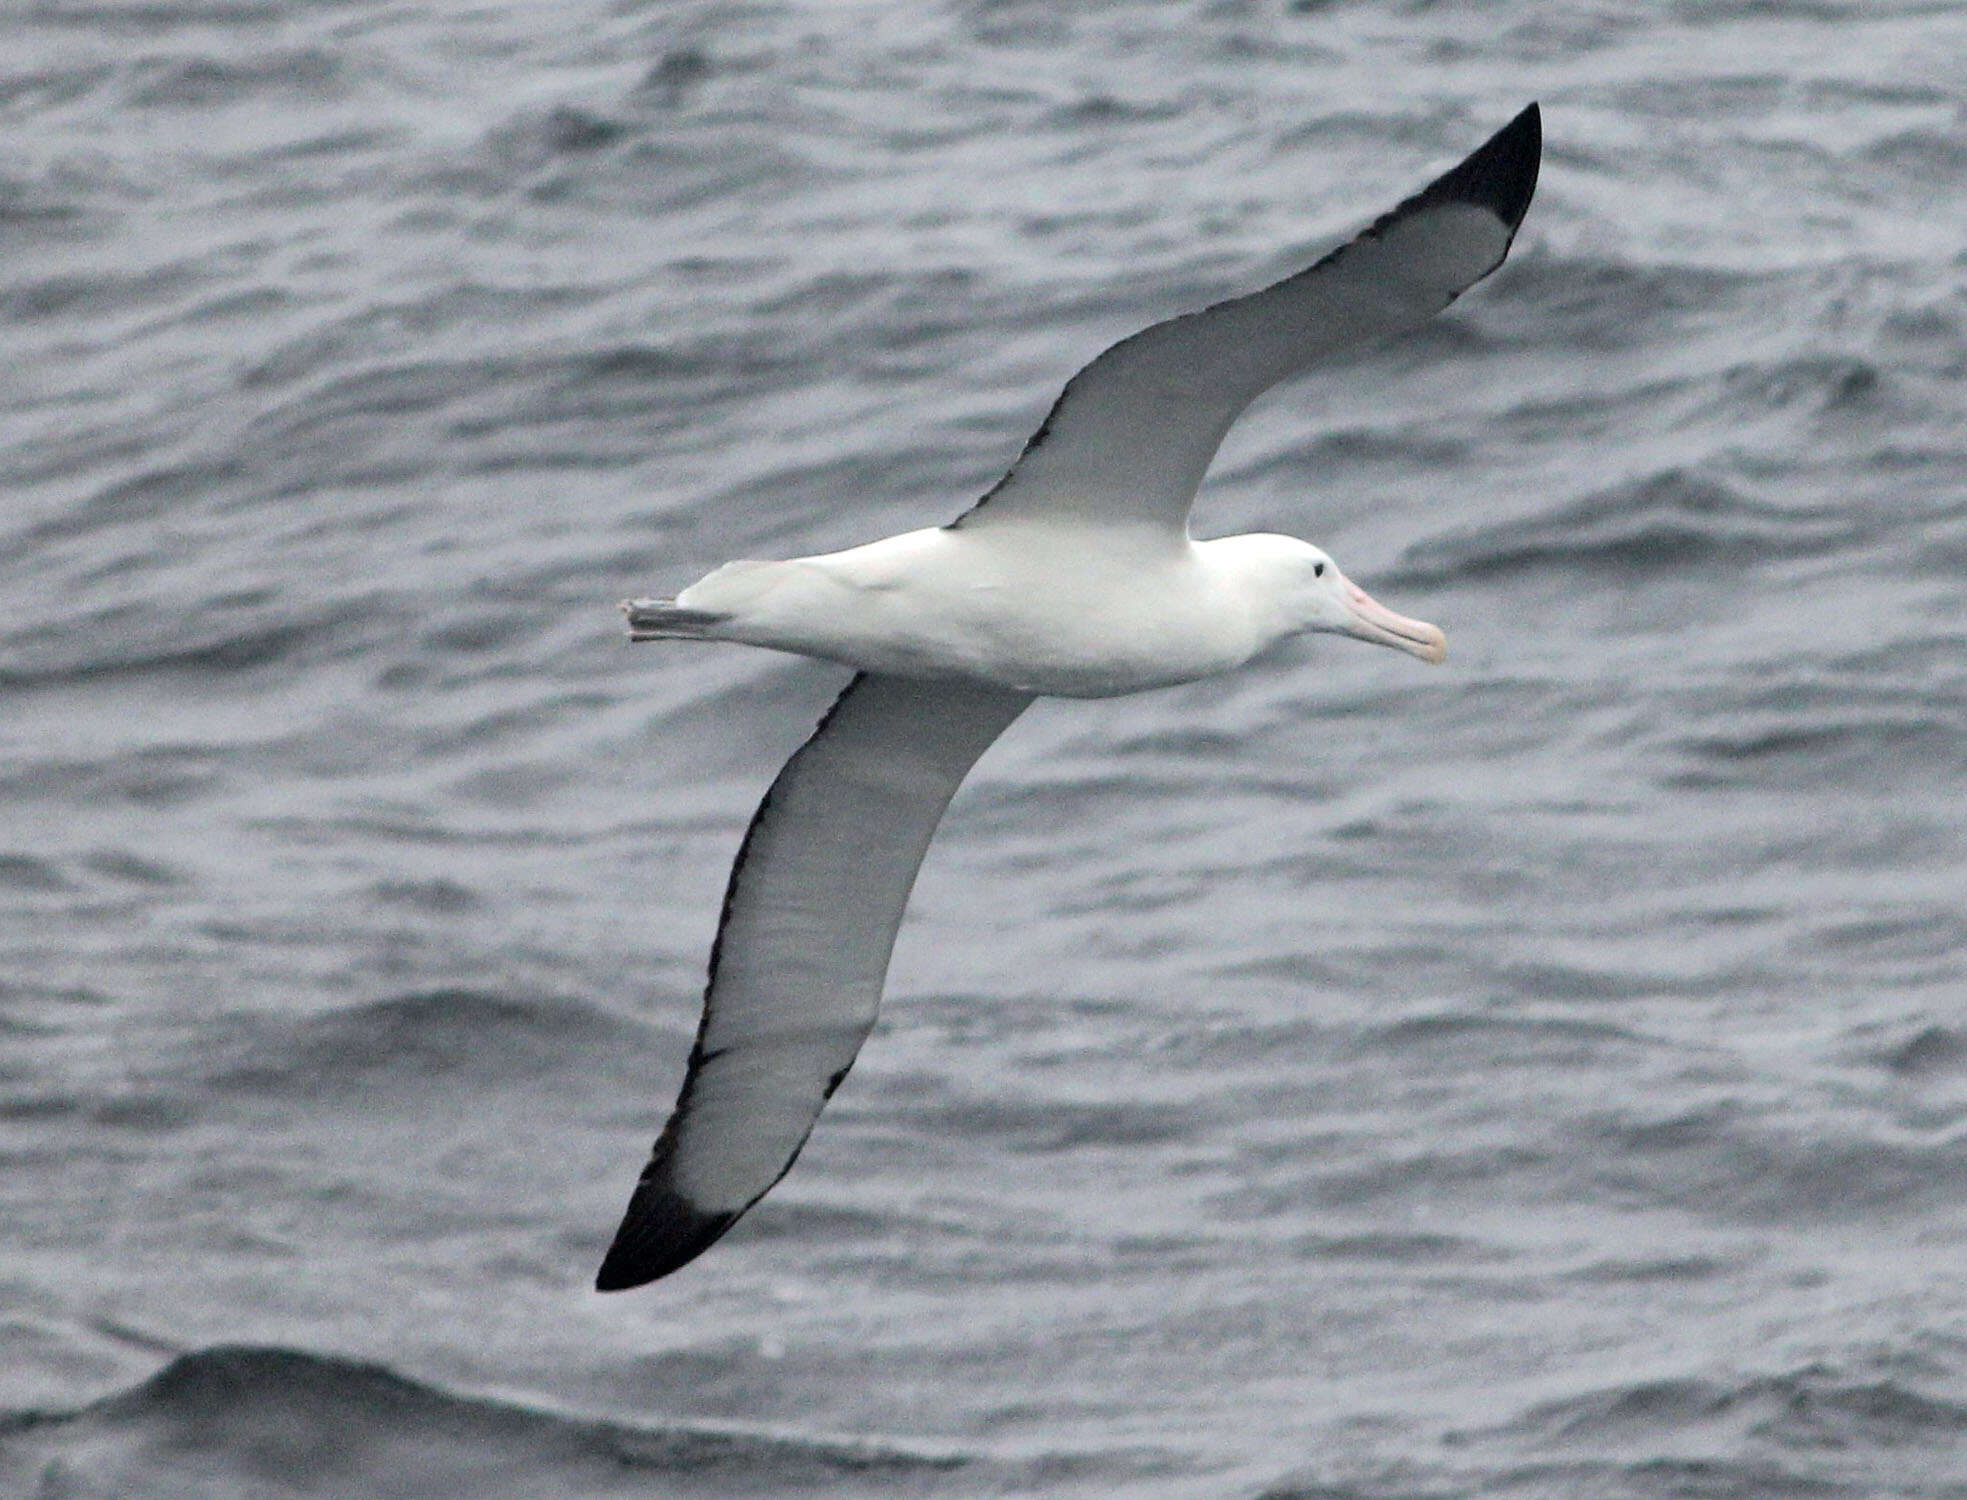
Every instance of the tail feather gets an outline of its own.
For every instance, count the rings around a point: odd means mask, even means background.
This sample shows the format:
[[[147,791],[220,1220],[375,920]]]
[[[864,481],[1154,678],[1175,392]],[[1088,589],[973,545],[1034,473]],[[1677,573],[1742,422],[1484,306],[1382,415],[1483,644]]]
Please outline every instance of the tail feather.
[[[727,613],[683,607],[670,599],[638,599],[624,602],[622,606],[632,642],[667,638],[702,639],[717,625],[731,618]]]

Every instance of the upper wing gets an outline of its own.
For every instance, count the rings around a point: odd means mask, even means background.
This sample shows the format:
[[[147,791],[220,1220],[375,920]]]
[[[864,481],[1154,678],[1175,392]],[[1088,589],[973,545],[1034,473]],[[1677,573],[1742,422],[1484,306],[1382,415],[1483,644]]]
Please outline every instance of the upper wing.
[[[1260,291],[1162,322],[1109,348],[1072,378],[1009,474],[954,525],[971,529],[1045,515],[1111,522],[1128,516],[1183,530],[1193,497],[1228,428],[1256,395],[1339,349],[1390,337],[1420,325],[1502,262],[1532,197],[1540,161],[1540,114],[1534,102],[1468,158],[1308,269]]]
[[[873,1024],[889,959],[916,873],[941,815],[974,761],[1031,701],[1030,696],[965,682],[925,682],[865,674],[854,679],[811,737],[783,768],[755,815],[734,864],[711,962],[704,1014],[677,1105],[655,1145],[596,1281],[603,1292],[636,1286],[667,1274],[700,1254],[786,1173]]]

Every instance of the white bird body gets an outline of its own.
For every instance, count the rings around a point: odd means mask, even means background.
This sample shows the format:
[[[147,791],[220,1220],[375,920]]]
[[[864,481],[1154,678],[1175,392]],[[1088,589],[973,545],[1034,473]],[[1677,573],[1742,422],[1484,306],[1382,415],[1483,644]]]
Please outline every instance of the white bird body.
[[[1313,266],[1260,291],[1155,325],[1107,349],[1072,379],[1007,476],[957,521],[818,556],[725,564],[675,597],[627,604],[630,637],[733,641],[846,663],[859,673],[765,796],[734,865],[713,955],[702,1020],[683,1085],[596,1280],[607,1291],[663,1277],[704,1251],[787,1171],[874,1022],[890,953],[917,870],[944,809],[974,762],[1038,694],[1097,699],[1232,671],[1277,642],[1305,631],[1342,632],[1438,663],[1446,647],[1440,630],[1379,606],[1309,542],[1268,534],[1193,541],[1188,509],[1220,440],[1251,399],[1335,351],[1414,328],[1502,263],[1534,190],[1540,156],[1540,118],[1533,104],[1468,158]]]
[[[689,633],[830,659],[867,671],[919,678],[970,678],[1025,693],[1090,698],[1127,694],[1226,672],[1301,629],[1344,629],[1340,599],[1346,582],[1322,552],[1290,537],[1257,535],[1198,542],[1151,527],[1096,528],[1079,520],[989,531],[937,528],[912,531],[840,552],[776,562],[742,561],[722,566],[677,596],[675,609],[717,616]],[[1318,610],[1320,593],[1331,594],[1330,609]]]

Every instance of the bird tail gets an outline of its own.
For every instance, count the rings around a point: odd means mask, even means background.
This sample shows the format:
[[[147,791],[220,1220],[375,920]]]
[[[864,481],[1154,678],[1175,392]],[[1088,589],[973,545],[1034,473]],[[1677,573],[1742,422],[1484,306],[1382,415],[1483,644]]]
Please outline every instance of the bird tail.
[[[672,638],[703,639],[710,637],[714,627],[730,618],[725,612],[683,607],[671,599],[638,599],[624,602],[622,606],[632,641]]]

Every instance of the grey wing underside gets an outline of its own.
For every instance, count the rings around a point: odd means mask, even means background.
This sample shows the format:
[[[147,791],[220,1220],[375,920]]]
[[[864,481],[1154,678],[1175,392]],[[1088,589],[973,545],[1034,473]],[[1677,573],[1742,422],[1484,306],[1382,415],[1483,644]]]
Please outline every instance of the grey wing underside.
[[[677,1104],[658,1139],[596,1280],[600,1291],[625,1289],[665,1276],[702,1253],[787,1172],[873,1024],[892,948],[917,871],[944,810],[973,763],[1032,698],[978,684],[916,681],[862,673],[854,679],[808,741],[785,765],[755,814],[733,868],[711,964],[703,1016]]]
[[[1381,341],[1417,327],[1502,263],[1534,192],[1541,153],[1540,114],[1533,103],[1469,157],[1310,268],[1260,291],[1162,322],[1111,347],[1073,377],[1011,471],[978,504],[951,524],[965,530],[1040,518],[1083,519],[1108,524],[1130,517],[1171,528],[1185,528],[1190,504],[1220,443],[1237,416],[1263,391],[1344,348]]]

